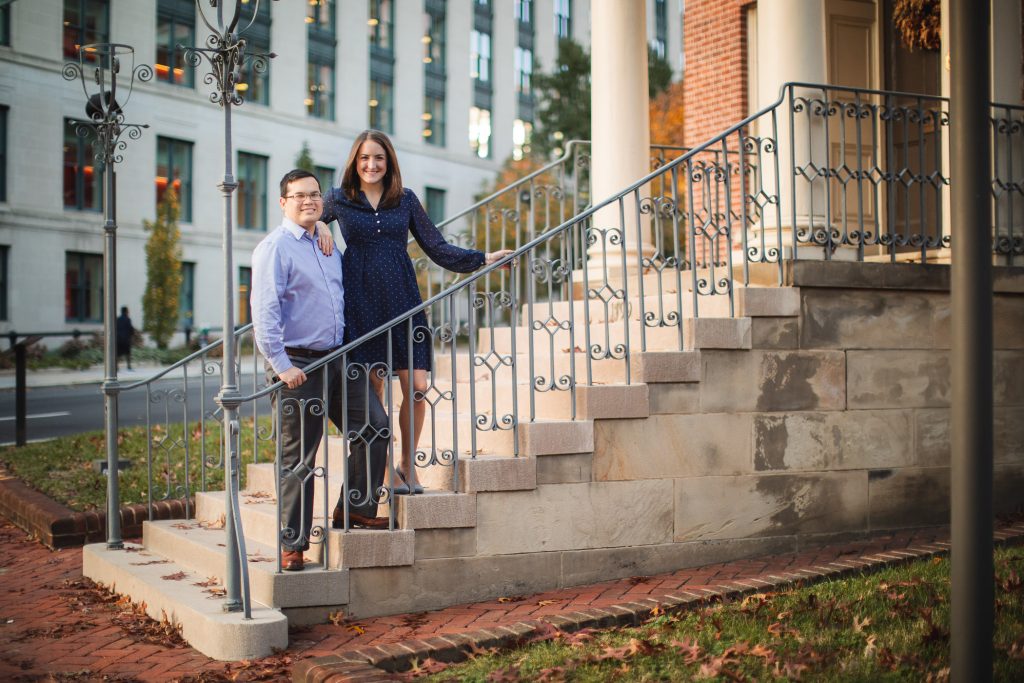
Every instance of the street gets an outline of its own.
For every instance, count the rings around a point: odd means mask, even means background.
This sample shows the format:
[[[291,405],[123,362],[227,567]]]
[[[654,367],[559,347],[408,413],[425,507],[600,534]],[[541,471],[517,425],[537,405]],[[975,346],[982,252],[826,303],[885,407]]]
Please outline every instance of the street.
[[[103,429],[104,402],[99,383],[29,388],[27,392],[27,440],[35,441]],[[173,392],[181,387],[181,380],[168,380],[156,383],[151,395],[150,412],[154,424],[168,421],[167,414],[170,410],[171,422],[180,422],[183,408]],[[144,387],[121,395],[119,402],[119,423],[125,426],[144,425],[146,420],[146,395]],[[0,391],[0,446],[14,445],[15,437],[15,391],[10,389]],[[187,401],[190,421],[198,419],[201,388],[197,382],[191,381]],[[219,388],[219,378],[209,379],[205,391],[204,410],[209,412],[218,408],[213,400]],[[269,414],[269,401],[264,399],[260,401],[260,415]],[[251,378],[246,378],[241,388],[244,394],[251,391]],[[243,415],[251,415],[251,408],[243,408]]]

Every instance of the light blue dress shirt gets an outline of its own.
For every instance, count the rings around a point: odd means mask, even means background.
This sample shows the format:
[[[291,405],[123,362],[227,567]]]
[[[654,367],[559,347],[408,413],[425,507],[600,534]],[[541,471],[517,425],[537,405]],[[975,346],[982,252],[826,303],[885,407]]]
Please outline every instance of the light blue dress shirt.
[[[314,238],[303,227],[284,217],[282,224],[262,240],[253,251],[251,304],[256,344],[277,375],[293,366],[285,351],[285,347],[297,347],[315,350],[328,350],[342,345],[344,332],[344,298],[341,255],[337,248],[329,258],[323,254]]]

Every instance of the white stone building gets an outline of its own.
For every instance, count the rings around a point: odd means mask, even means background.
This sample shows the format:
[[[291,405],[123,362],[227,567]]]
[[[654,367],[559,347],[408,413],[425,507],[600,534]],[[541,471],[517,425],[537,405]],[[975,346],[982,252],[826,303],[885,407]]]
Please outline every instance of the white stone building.
[[[117,169],[117,302],[130,308],[137,327],[141,325],[141,301],[146,282],[144,221],[155,219],[157,197],[169,181],[176,183],[183,200],[181,226],[185,281],[182,300],[182,324],[219,327],[224,289],[222,270],[222,198],[216,186],[224,172],[223,111],[210,101],[204,65],[194,72],[169,51],[176,44],[202,45],[206,34],[193,0],[4,0],[0,12],[0,333],[102,329],[102,170],[95,167],[87,144],[74,135],[72,122],[83,117],[85,97],[79,84],[62,79],[62,65],[75,58],[77,44],[109,41],[133,45],[137,63],[156,65],[156,79],[138,85],[124,106],[127,122],[149,125],[140,140],[130,140]],[[437,218],[465,208],[510,154],[530,118],[529,71],[553,64],[559,33],[590,46],[590,1],[581,0],[264,0],[259,18],[249,30],[250,49],[276,52],[266,80],[248,79],[244,105],[233,110],[234,172],[241,185],[235,195],[235,285],[240,321],[246,321],[245,294],[252,247],[278,222],[277,183],[307,143],[324,179],[336,175],[356,134],[370,125],[390,131],[402,164],[403,178]],[[679,0],[646,0],[648,39],[682,75],[682,4]]]

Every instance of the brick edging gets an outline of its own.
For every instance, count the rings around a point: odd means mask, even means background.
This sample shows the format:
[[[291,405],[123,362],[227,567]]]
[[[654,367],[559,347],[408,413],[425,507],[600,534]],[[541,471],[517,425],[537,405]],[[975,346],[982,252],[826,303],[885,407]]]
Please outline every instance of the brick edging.
[[[52,549],[82,546],[88,542],[102,541],[106,539],[106,511],[76,512],[53,500],[44,494],[30,487],[12,475],[0,473],[0,515],[31,534]],[[122,536],[126,538],[140,537],[142,533],[142,522],[149,519],[148,505],[142,503],[122,506],[120,510],[121,518]],[[185,519],[186,505],[185,498],[153,502],[153,520]]]
[[[809,584],[904,564],[923,558],[947,554],[950,548],[949,542],[935,542],[896,551],[887,551],[853,557],[757,579],[724,582],[718,586],[678,590],[657,600],[649,599],[601,608],[591,608],[485,629],[348,650],[332,655],[298,661],[292,668],[292,681],[309,683],[337,683],[402,680],[393,674],[408,668],[414,660],[423,661],[429,658],[446,662],[463,661],[473,650],[513,647],[527,640],[552,634],[553,629],[569,632],[590,628],[639,625],[651,617],[653,611],[676,612],[717,599],[735,599],[751,593],[790,588],[798,583]],[[1019,522],[994,530],[995,546],[1024,542],[1024,523]]]

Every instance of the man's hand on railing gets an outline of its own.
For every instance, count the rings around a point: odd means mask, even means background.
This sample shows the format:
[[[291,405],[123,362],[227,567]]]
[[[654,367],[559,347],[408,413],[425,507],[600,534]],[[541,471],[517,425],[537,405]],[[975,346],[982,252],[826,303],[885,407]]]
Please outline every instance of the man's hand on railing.
[[[500,260],[513,253],[513,250],[507,249],[497,251],[488,253],[485,254],[485,265],[490,265]],[[509,269],[512,262],[511,261],[503,266],[504,269]]]
[[[278,379],[284,382],[291,389],[295,389],[306,381],[307,378],[302,369],[293,366],[279,374]]]

